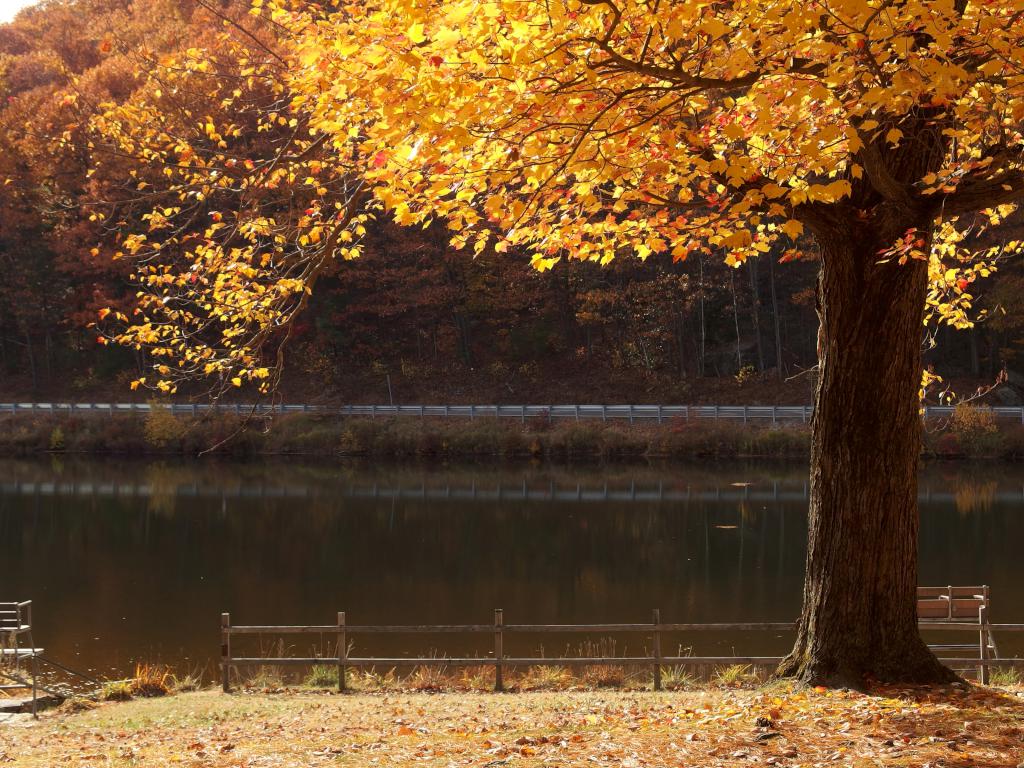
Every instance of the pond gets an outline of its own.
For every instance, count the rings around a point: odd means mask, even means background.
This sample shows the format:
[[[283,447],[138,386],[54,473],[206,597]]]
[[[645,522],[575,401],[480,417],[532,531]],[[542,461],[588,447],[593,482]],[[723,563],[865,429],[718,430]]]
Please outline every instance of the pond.
[[[802,465],[747,463],[652,466],[384,466],[312,464],[297,460],[237,463],[67,459],[0,460],[0,599],[33,599],[37,642],[52,659],[93,674],[122,676],[140,659],[215,673],[221,612],[229,611],[235,624],[333,624],[338,610],[345,610],[349,623],[488,623],[500,606],[508,623],[645,622],[657,606],[665,622],[788,621],[798,614],[806,537],[807,473]],[[1024,466],[951,464],[926,467],[921,473],[921,584],[991,584],[994,621],[1024,621]],[[355,655],[388,656],[428,651],[487,654],[487,637],[478,649],[470,637],[355,637]],[[784,651],[790,640],[783,635],[674,637],[665,649],[766,654]],[[522,638],[508,652],[577,653],[580,637]],[[316,638],[291,638],[290,652],[305,655]],[[618,639],[617,654],[643,650],[635,640]],[[1019,652],[1011,638],[1001,638],[1002,653]]]

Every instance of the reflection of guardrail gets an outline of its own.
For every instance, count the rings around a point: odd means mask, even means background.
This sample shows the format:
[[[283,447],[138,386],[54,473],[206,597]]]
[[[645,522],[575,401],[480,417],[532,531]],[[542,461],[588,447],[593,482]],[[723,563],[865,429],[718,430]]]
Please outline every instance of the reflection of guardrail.
[[[158,486],[142,482],[16,482],[0,482],[0,496],[60,496],[144,498],[168,494],[183,498],[270,498],[311,499],[323,496],[364,499],[409,500],[561,502],[778,502],[806,502],[809,497],[808,485],[783,487],[776,483],[769,488],[748,485],[702,488],[629,485],[615,488],[606,485],[538,487],[527,483],[440,485],[432,487],[416,484],[406,486],[385,484],[312,487],[262,484],[229,486],[205,485],[186,483]],[[934,490],[928,485],[919,488],[918,500],[925,503],[957,503],[957,494],[942,490]],[[996,490],[987,500],[993,502],[1024,503],[1024,485],[1017,490]]]
[[[494,668],[494,690],[504,690],[504,670],[518,666],[592,666],[651,665],[654,690],[661,690],[662,666],[737,665],[777,665],[783,658],[775,656],[667,656],[662,653],[662,636],[671,633],[754,631],[794,631],[794,622],[724,623],[662,623],[659,609],[653,610],[651,623],[559,624],[505,624],[502,609],[494,609],[494,624],[432,625],[347,625],[345,612],[338,612],[336,625],[315,626],[232,625],[229,612],[221,615],[221,671],[223,692],[231,692],[231,668],[238,666],[290,666],[305,667],[333,665],[337,668],[339,691],[345,691],[347,668],[442,667],[471,667],[490,666]],[[511,657],[504,654],[504,636],[511,634],[644,634],[651,639],[651,655],[620,657]],[[399,634],[464,634],[493,635],[493,655],[486,657],[349,657],[348,637],[358,635]],[[977,620],[958,620],[951,607],[948,619],[938,619],[929,612],[922,612],[919,622],[922,631],[942,633],[964,631],[979,633],[978,655],[970,658],[940,658],[948,667],[977,669],[980,680],[986,682],[989,667],[1024,667],[1024,658],[993,658],[994,643],[991,636],[994,631],[1024,632],[1024,624],[990,624],[987,618],[987,604],[982,602]],[[232,637],[259,635],[309,635],[333,636],[336,641],[336,655],[332,657],[273,657],[232,655]],[[939,598],[921,597],[918,606],[935,604]],[[965,649],[971,645],[933,646],[937,649]],[[924,595],[930,588],[919,588],[919,594]]]

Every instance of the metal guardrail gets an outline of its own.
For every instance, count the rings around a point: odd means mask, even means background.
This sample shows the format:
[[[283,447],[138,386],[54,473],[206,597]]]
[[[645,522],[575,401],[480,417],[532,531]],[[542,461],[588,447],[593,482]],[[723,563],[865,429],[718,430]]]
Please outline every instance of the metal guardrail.
[[[263,415],[305,413],[329,416],[354,417],[483,418],[496,418],[564,420],[621,420],[662,423],[669,420],[726,420],[767,423],[792,422],[809,423],[814,409],[809,405],[784,406],[580,404],[520,405],[348,405],[208,403],[177,403],[155,406],[148,403],[0,403],[0,414],[23,415],[126,415],[147,413],[155,407],[168,409],[172,414],[199,415],[212,412],[242,415]],[[1024,407],[999,406],[991,409],[996,418],[1011,420],[1024,424]],[[924,410],[924,418],[949,418],[955,409],[951,406],[927,406]]]

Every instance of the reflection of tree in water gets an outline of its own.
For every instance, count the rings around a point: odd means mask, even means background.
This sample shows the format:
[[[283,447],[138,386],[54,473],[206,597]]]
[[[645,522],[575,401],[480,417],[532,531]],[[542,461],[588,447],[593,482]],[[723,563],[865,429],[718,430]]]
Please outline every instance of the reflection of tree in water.
[[[154,463],[146,466],[144,476],[149,492],[146,502],[147,510],[152,514],[170,517],[175,514],[180,482],[179,472],[163,463]]]
[[[957,512],[964,516],[974,513],[985,513],[990,512],[995,501],[998,484],[995,480],[983,480],[977,481],[962,476],[957,478],[954,488],[954,501]]]

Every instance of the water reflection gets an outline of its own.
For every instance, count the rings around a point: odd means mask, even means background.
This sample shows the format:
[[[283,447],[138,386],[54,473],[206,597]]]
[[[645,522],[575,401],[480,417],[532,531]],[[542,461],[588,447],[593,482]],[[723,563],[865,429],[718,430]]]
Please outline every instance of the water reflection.
[[[654,606],[666,621],[788,620],[799,608],[806,529],[806,471],[801,465],[741,464],[657,467],[536,468],[324,465],[283,462],[241,464],[102,461],[0,461],[0,596],[35,599],[39,639],[55,658],[102,670],[126,667],[135,657],[201,664],[216,654],[219,613],[226,610],[243,623],[332,623],[336,610],[346,610],[350,623],[487,622],[494,607],[504,607],[507,622],[647,621]],[[1024,571],[1018,549],[1024,533],[1024,472],[1019,467],[950,465],[929,468],[922,473],[922,583],[991,583],[994,620],[1024,620],[1024,599],[1017,588]],[[729,648],[783,649],[786,638],[721,637],[705,641]],[[383,654],[421,650],[422,639],[384,638],[368,652]]]

